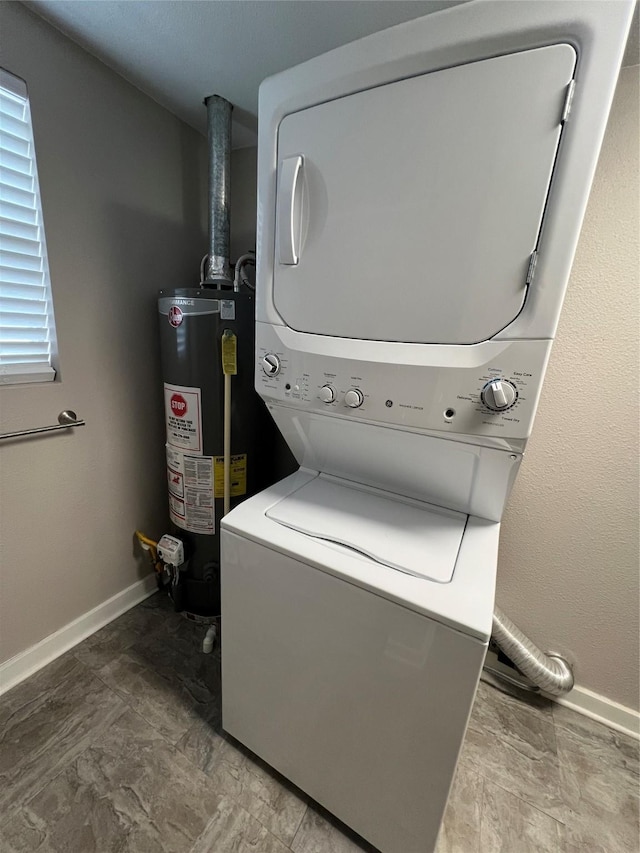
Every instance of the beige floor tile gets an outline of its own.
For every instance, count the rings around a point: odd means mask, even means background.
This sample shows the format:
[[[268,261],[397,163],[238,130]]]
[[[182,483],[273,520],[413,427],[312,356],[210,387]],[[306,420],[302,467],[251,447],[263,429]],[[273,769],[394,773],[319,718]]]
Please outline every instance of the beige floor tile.
[[[256,819],[229,796],[221,801],[203,833],[192,849],[191,853],[289,853],[289,848],[274,836]]]
[[[364,853],[376,853],[374,848],[317,812],[314,808],[309,807],[291,846],[292,853]]]
[[[480,837],[480,853],[562,853],[564,826],[544,813],[510,793],[486,780],[484,785]]]
[[[566,816],[560,788],[560,774],[553,717],[549,703],[528,704],[481,683],[463,747],[462,761],[470,765],[487,779],[560,821]]]
[[[124,705],[118,696],[76,659],[66,656],[11,691],[0,699],[0,823],[7,819],[89,745],[122,712]]]
[[[195,764],[210,776],[214,788],[233,797],[246,811],[259,821],[274,835],[287,845],[292,842],[306,809],[306,802],[293,786],[262,762],[230,739],[220,734],[209,720],[199,720],[178,743],[178,748]]]
[[[609,853],[637,853],[640,849],[640,783],[638,742],[623,734],[618,733],[567,708],[557,705],[554,709],[562,794],[567,806],[568,845],[572,852],[582,844],[592,843],[594,850],[604,849]]]
[[[480,831],[484,781],[480,774],[472,770],[466,764],[460,764],[458,768],[439,835],[436,853],[479,853]]]
[[[218,808],[221,799],[211,788],[208,777],[195,768],[154,729],[130,709],[125,709],[119,718],[76,759],[24,806],[20,813],[3,827],[4,840],[17,853],[148,853],[188,853]]]

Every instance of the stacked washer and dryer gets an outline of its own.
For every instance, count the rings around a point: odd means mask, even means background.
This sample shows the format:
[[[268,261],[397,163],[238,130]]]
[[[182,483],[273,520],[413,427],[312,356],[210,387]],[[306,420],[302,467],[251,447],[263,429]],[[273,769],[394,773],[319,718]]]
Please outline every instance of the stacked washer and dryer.
[[[221,523],[223,724],[224,728],[384,853],[433,852],[491,632],[500,523],[531,429],[627,36],[633,2],[496,2],[475,0],[365,38],[267,80],[260,88],[259,126],[256,386],[301,466],[297,473],[237,506]]]

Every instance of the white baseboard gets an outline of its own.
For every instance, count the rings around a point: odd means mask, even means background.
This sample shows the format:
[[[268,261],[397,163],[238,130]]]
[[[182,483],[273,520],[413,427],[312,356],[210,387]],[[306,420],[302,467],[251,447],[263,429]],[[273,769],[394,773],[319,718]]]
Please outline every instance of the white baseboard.
[[[543,692],[539,694],[547,698],[601,723],[613,729],[624,733],[640,741],[640,712],[611,700],[584,687],[575,686],[569,693],[561,697],[552,696]],[[499,676],[496,685],[500,682],[499,674],[503,673],[507,676],[515,677],[522,680],[521,687],[526,690],[528,685],[533,686],[530,680],[516,670],[511,669],[499,661],[495,652],[490,648],[486,656],[485,665],[487,672],[487,681],[492,684],[491,675]]]
[[[586,688],[576,686],[564,697],[552,697],[557,703],[604,724],[613,729],[628,735],[636,739],[640,739],[640,712],[609,699]]]
[[[133,584],[31,647],[0,664],[0,696],[63,654],[89,636],[134,606],[152,595],[158,589],[154,573]]]

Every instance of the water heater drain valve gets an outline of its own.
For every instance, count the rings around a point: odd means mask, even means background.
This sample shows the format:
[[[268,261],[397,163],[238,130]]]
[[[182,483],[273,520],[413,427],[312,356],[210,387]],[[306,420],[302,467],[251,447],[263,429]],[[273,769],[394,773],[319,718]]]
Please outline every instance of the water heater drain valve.
[[[176,568],[180,567],[184,562],[184,546],[182,541],[172,535],[164,534],[159,541],[157,547],[157,554],[164,564],[172,566]]]

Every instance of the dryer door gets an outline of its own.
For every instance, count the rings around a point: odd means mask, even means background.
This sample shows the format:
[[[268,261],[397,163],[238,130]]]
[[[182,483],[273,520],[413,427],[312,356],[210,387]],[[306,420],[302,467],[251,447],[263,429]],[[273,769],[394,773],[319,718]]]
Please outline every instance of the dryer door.
[[[516,317],[525,301],[529,260],[536,246],[561,133],[563,111],[577,56],[572,46],[558,44],[447,69],[363,91],[286,116],[280,124],[278,139],[278,176],[274,304],[287,325],[298,331],[339,337],[425,343],[470,344],[491,338]]]

